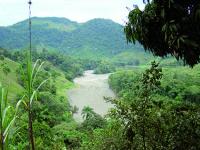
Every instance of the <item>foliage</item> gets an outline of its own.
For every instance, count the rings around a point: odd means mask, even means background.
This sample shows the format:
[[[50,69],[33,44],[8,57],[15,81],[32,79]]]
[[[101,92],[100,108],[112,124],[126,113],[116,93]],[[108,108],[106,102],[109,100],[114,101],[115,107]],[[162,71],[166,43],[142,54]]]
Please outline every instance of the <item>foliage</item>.
[[[95,70],[94,71],[95,74],[101,74],[110,73],[115,71],[115,69],[114,65],[106,61],[101,61],[97,66]]]
[[[184,101],[188,102],[199,103],[200,102],[199,97],[198,99],[200,93],[199,92],[200,85],[199,80],[200,79],[199,74],[199,65],[198,65],[192,69],[187,67],[169,68],[164,69],[164,74],[161,87],[162,87],[162,92],[160,93],[161,95],[169,97],[171,99],[177,100],[180,101]]]
[[[24,90],[22,86],[18,84],[17,78],[18,74],[17,76],[15,69],[19,67],[19,63],[13,61],[5,57],[5,58],[2,62],[0,59],[0,81],[2,84],[2,86],[8,89],[9,89],[8,95],[8,99],[12,99],[10,100],[16,99],[16,95],[19,93],[22,93],[23,91]],[[2,66],[5,66],[6,63],[6,67],[8,67],[10,71],[8,74],[3,73],[6,72],[4,71]]]
[[[133,51],[129,50],[130,46],[125,46],[124,37],[121,33],[121,26],[114,23],[108,20],[96,19],[85,23],[81,25],[75,22],[60,18],[33,18],[33,42],[35,46],[32,55],[28,55],[22,51],[10,51],[0,48],[0,63],[5,64],[10,70],[9,74],[4,74],[2,68],[0,71],[5,86],[10,79],[13,86],[17,81],[16,75],[19,74],[17,86],[8,88],[18,94],[18,98],[25,94],[26,105],[18,111],[18,116],[9,132],[7,139],[10,149],[29,149],[29,143],[27,129],[32,129],[34,132],[34,141],[37,149],[41,150],[56,149],[89,149],[100,150],[115,149],[119,150],[130,149],[153,149],[157,150],[178,149],[199,149],[200,127],[199,91],[200,87],[199,64],[192,69],[185,67],[180,67],[182,62],[175,63],[171,57],[162,60],[157,58],[163,67],[162,72],[157,63],[153,62],[150,68],[144,71],[145,65],[150,60],[154,58],[149,55],[137,50],[143,50],[137,42]],[[109,80],[109,85],[117,95],[117,99],[106,99],[114,104],[107,117],[102,117],[91,108],[87,106],[83,108],[82,113],[84,121],[79,124],[74,121],[73,114],[77,112],[78,108],[70,105],[66,97],[66,90],[73,87],[73,83],[67,80],[72,80],[76,77],[82,75],[84,70],[95,70],[96,73],[109,73],[115,71],[115,66],[120,67],[134,66],[133,70],[119,71],[110,75]],[[9,27],[0,27],[0,44],[5,47],[18,48],[25,47],[26,39],[21,38],[26,28],[26,21]],[[152,9],[161,7],[155,6],[156,0],[148,4],[143,12],[136,9],[129,14],[129,24],[133,13],[143,14],[145,26],[139,28],[154,28],[160,22],[152,22],[155,18],[151,18],[151,13],[156,13]],[[156,39],[152,38],[150,42],[158,41],[159,46],[166,48],[162,44],[163,33],[170,28],[166,27],[162,34],[148,33],[157,36],[161,39]],[[4,129],[9,126],[9,122],[15,117],[15,108],[5,115],[7,121]],[[5,105],[1,105],[4,110],[8,109],[9,105],[14,106],[17,101],[13,101]],[[166,43],[171,45],[176,52],[176,43]],[[18,43],[13,42],[13,38],[19,37]],[[135,37],[131,37],[130,42],[137,40]],[[167,40],[170,41],[171,37],[166,33]],[[12,34],[13,31],[16,35],[9,39]],[[180,48],[186,45],[180,42]],[[43,61],[46,61],[45,67],[42,67]],[[61,51],[74,55],[72,56],[67,55]],[[25,89],[23,94],[19,87]],[[174,5],[177,1],[169,2]],[[56,47],[60,52],[54,51]],[[165,1],[159,4],[165,5]],[[149,36],[147,33],[141,36]],[[152,50],[148,46],[144,48]],[[19,62],[23,66],[19,68]],[[47,78],[49,78],[48,82],[44,82]],[[170,10],[175,7],[169,6]],[[174,24],[174,22],[170,22],[170,25]],[[31,121],[28,126],[27,121]],[[146,26],[146,23],[152,26]]]
[[[150,54],[142,52],[144,51],[142,50],[132,50],[130,51],[126,51],[122,53],[120,53],[114,56],[111,60],[112,63],[116,66],[122,67],[129,66],[136,66],[145,65],[149,62],[154,59]]]
[[[66,76],[68,76],[72,79],[78,76],[82,75],[84,69],[84,65],[88,64],[86,63],[88,62],[83,62],[87,64],[83,64],[81,60],[75,59],[66,55],[62,55],[56,52],[49,52],[46,50],[45,49],[42,53],[36,52],[32,53],[33,60],[36,61],[37,59],[35,58],[40,58],[41,60],[50,62],[53,66],[57,67],[62,70],[62,71],[66,73]],[[51,75],[52,75],[56,77],[58,74],[53,70],[51,64],[49,67],[45,67],[44,69],[48,74],[50,71]],[[23,52],[19,52],[19,56],[22,57],[24,56]]]
[[[2,55],[0,55],[0,60],[4,61],[2,60],[4,60],[4,56]]]
[[[136,7],[130,12],[128,18],[129,20],[126,25],[125,30],[126,35],[128,42],[135,42],[136,40],[143,45],[145,49],[151,51],[154,55],[159,56],[167,56],[169,53],[178,59],[183,59],[185,63],[190,64],[188,65],[193,66],[200,61],[199,39],[200,35],[200,26],[199,22],[200,14],[200,2],[197,0],[179,1],[181,0],[166,0],[168,1],[153,0],[146,5],[143,11]]]
[[[92,108],[88,106],[84,106],[84,108],[82,110],[81,116],[82,115],[84,120],[81,124],[79,128],[82,131],[86,131],[86,132],[90,131],[94,131],[92,130],[99,128],[104,128],[106,124],[106,120],[100,115],[94,112]]]
[[[121,95],[127,91],[132,91],[130,92],[134,91],[135,85],[139,77],[138,78],[139,74],[135,71],[119,71],[115,73],[110,75],[109,78],[108,83],[109,81],[109,85],[113,90],[114,92],[120,96]]]
[[[163,89],[169,81],[172,74],[172,70],[170,70],[170,76],[161,73],[161,70],[156,63],[153,63],[150,69],[147,69],[142,75],[140,71],[132,71],[118,72],[110,76],[109,83],[118,95],[118,99],[106,99],[111,102],[116,107],[112,108],[108,116],[108,121],[115,121],[110,129],[108,125],[102,129],[93,130],[93,133],[86,139],[86,143],[83,142],[82,147],[84,149],[122,149],[164,149],[198,149],[200,148],[198,144],[200,138],[199,117],[200,110],[198,104],[183,101],[183,99],[178,101],[172,99],[164,94]],[[185,71],[185,68],[178,68],[181,70],[180,75]],[[183,79],[184,81],[190,78],[186,73],[185,75],[187,79]],[[164,68],[162,72],[167,72]],[[178,78],[179,82],[182,78]],[[199,70],[194,70],[193,73],[197,71]],[[161,79],[163,75],[163,79]]]
[[[84,119],[88,119],[94,116],[95,112],[92,110],[94,109],[88,106],[84,106],[83,110],[82,108],[82,113],[81,114],[83,118]]]
[[[1,65],[3,71],[5,75],[9,75],[7,74],[11,72],[11,71],[9,67],[4,63]]]
[[[1,59],[0,60],[3,60],[3,57],[10,57],[11,56],[10,52],[7,52],[9,51],[5,49],[0,47],[0,53]]]
[[[7,91],[3,88],[1,84],[0,85],[0,118],[0,146],[1,150],[7,149],[9,146],[11,138],[15,135],[12,134],[16,134],[17,131],[14,129],[13,128],[14,123],[17,118],[18,109],[20,104],[22,100],[19,100],[17,103],[15,108],[12,108],[9,103],[7,95]]]
[[[105,127],[103,129],[101,128],[94,129],[92,135],[91,133],[85,138],[84,139],[80,148],[82,150],[92,149],[97,150],[120,150],[126,149],[126,141],[122,138],[121,138],[123,134],[123,128],[120,123],[119,121],[113,120],[109,120]]]
[[[199,98],[199,90],[200,86],[199,79],[200,81],[199,70],[199,65],[198,65],[192,69],[188,67],[173,67],[163,68],[163,77],[161,80],[161,86],[159,91],[157,91],[157,95],[159,95],[162,97],[166,97],[169,99],[173,99],[176,101],[184,101],[198,103],[200,102],[198,96]],[[131,69],[133,70],[128,70],[118,71],[115,73],[110,75],[109,80],[109,84],[110,86],[118,96],[126,96],[127,98],[133,96],[135,96],[135,92],[134,92],[139,83],[136,81],[138,81],[140,77],[140,73],[145,69],[142,68],[138,69],[136,68]]]
[[[95,129],[99,129],[97,128],[101,129],[99,128],[104,128],[106,124],[106,120],[101,116],[98,114],[94,113],[93,116],[89,116],[88,118],[84,120],[80,127],[80,130],[87,131],[93,131]]]
[[[36,149],[54,149],[54,147],[57,149],[61,149],[66,146],[64,144],[65,137],[61,134],[55,134],[54,127],[66,122],[74,126],[76,124],[72,117],[71,106],[70,106],[66,97],[66,90],[73,87],[73,83],[72,83],[65,79],[64,75],[64,71],[56,67],[56,63],[60,60],[64,60],[65,57],[59,57],[58,53],[55,57],[50,57],[54,55],[54,54],[47,53],[41,54],[36,53],[32,53],[33,60],[37,63],[36,68],[40,68],[40,72],[37,73],[37,77],[34,81],[33,88],[38,91],[34,101],[34,105],[32,107],[33,127],[35,143]],[[12,85],[16,82],[17,84],[17,75],[18,77],[18,81],[25,89],[26,87],[27,75],[26,71],[27,65],[24,59],[27,55],[22,51],[20,52],[8,52],[9,56],[13,61],[7,58],[4,59],[2,63],[7,63],[8,67],[12,69],[8,76],[4,76],[3,71],[1,73],[3,76],[3,82],[9,80],[10,80]],[[27,128],[28,116],[25,112],[27,110],[27,106],[19,110],[19,118],[16,122],[12,129],[17,129],[18,133],[12,137],[12,141],[10,141],[11,144],[9,145],[11,149],[28,149],[29,145],[28,140]],[[16,99],[20,98],[24,92],[17,88],[18,89],[11,92],[19,95],[13,97]],[[37,61],[36,57],[40,58],[43,60],[47,60],[44,67],[40,67],[41,61]],[[40,86],[41,81],[42,82],[49,77],[48,82]],[[21,63],[22,68],[17,62]],[[41,87],[38,90],[37,87],[39,86]],[[14,102],[16,101],[12,101],[12,106]],[[53,59],[57,57],[59,59]],[[71,58],[69,62],[71,64]],[[40,132],[41,129],[44,132]],[[3,55],[7,53],[3,53]]]
[[[37,101],[33,107],[33,120],[37,120],[39,122],[45,122],[49,125],[47,126],[53,127],[61,122],[67,121],[69,115],[69,106],[67,106],[67,102],[63,101],[62,102],[62,98],[60,98],[48,92],[42,92],[38,95],[37,100]]]
[[[33,150],[35,150],[35,144],[34,137],[33,132],[34,134],[33,127],[33,119],[32,110],[33,102],[36,96],[36,94],[40,88],[47,80],[45,80],[39,84],[36,88],[34,88],[35,84],[35,81],[39,72],[40,71],[43,64],[44,63],[39,64],[39,60],[38,59],[32,67],[32,60],[31,49],[27,52],[27,56],[26,71],[24,73],[24,77],[25,87],[26,93],[25,94],[27,110],[26,110],[28,114],[28,124],[29,142],[30,148]]]
[[[75,105],[73,107],[72,105],[70,111],[72,115],[72,116],[77,113],[78,113],[79,108]]]

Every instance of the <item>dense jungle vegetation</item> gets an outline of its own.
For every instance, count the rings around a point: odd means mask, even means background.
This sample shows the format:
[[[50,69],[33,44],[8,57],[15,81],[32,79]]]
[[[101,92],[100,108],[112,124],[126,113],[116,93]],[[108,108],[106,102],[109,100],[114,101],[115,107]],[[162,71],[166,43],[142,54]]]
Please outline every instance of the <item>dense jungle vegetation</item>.
[[[124,29],[126,35],[122,34],[122,26],[109,20],[95,19],[81,24],[62,18],[51,17],[47,18],[32,18],[33,24],[33,44],[32,51],[28,51],[28,38],[23,37],[28,34],[27,20],[8,27],[0,27],[0,77],[0,150],[24,150],[28,149],[37,150],[60,150],[65,149],[76,150],[200,150],[200,74],[199,55],[200,47],[199,42],[200,28],[199,24],[200,14],[200,2],[196,0],[181,1],[177,0],[162,1],[158,0],[147,2],[144,10],[140,10],[137,6],[129,13],[128,21]],[[111,73],[108,81],[110,88],[116,93],[116,98],[105,97],[105,101],[114,104],[105,117],[96,113],[93,108],[86,106],[82,109],[83,122],[76,122],[72,116],[78,112],[78,107],[70,105],[67,95],[67,90],[77,86],[72,82],[74,78],[82,76],[85,70],[93,70],[97,74]],[[125,35],[129,43],[136,43],[127,45]],[[142,46],[150,53],[144,51]]]

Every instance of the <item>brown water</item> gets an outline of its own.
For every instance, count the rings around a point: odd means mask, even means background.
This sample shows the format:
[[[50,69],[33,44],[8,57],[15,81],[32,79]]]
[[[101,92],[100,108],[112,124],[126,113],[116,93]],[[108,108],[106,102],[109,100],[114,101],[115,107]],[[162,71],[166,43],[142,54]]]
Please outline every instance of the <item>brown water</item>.
[[[89,70],[91,71],[85,71],[84,76],[80,77],[75,79],[74,82],[78,87],[68,91],[68,94],[69,100],[72,106],[76,105],[79,109],[78,113],[74,115],[74,119],[79,122],[82,121],[81,111],[84,106],[89,106],[94,109],[95,112],[103,116],[104,115],[109,111],[107,110],[113,106],[109,103],[106,103],[104,99],[104,97],[115,97],[115,96],[112,90],[109,88],[108,81],[109,74],[103,74],[99,75],[93,74],[93,71]]]

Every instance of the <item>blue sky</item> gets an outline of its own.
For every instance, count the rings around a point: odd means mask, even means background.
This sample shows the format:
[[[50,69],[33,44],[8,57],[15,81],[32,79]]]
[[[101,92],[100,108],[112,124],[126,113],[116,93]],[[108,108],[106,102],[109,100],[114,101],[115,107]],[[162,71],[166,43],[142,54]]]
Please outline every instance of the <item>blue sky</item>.
[[[85,22],[91,19],[96,18],[102,18],[111,19],[116,22],[123,24],[123,23],[126,19],[128,14],[128,9],[127,11],[126,7],[132,8],[133,4],[137,4],[139,7],[143,8],[143,5],[142,0],[31,0],[33,1],[32,10],[32,15],[34,16],[43,17],[52,16],[59,17],[63,17],[79,22]],[[26,19],[28,15],[28,8],[27,1],[29,0],[0,0],[0,26],[4,26],[11,25],[22,20]]]

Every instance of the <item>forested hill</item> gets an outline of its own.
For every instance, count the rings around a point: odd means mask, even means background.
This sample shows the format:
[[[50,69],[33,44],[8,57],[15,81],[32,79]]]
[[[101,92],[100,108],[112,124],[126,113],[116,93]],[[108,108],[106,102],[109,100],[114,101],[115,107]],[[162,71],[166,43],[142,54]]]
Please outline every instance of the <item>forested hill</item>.
[[[108,56],[119,53],[126,50],[131,49],[135,49],[139,50],[143,48],[138,44],[135,45],[127,44],[123,30],[123,26],[110,20],[102,19],[94,19],[84,23],[79,23],[63,18],[49,17],[43,18],[33,17],[32,20],[32,35],[33,45],[39,49],[46,48],[53,50],[58,50],[64,52],[68,54],[81,55],[83,54],[88,55],[100,55],[98,56],[104,55]],[[28,43],[28,37],[27,39],[28,31],[28,20],[23,21],[7,27],[0,27],[0,47],[8,49],[22,49],[27,47]]]

